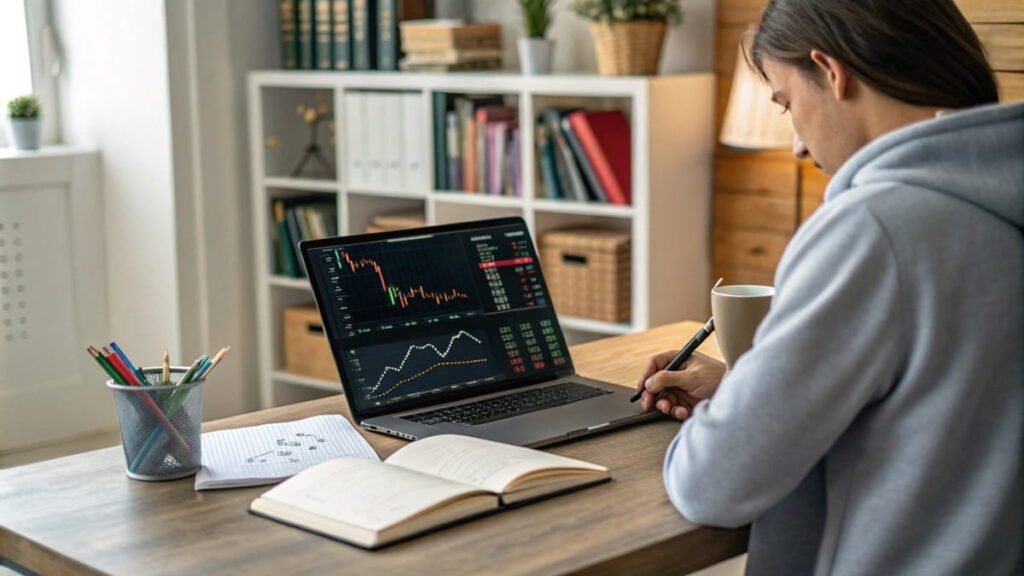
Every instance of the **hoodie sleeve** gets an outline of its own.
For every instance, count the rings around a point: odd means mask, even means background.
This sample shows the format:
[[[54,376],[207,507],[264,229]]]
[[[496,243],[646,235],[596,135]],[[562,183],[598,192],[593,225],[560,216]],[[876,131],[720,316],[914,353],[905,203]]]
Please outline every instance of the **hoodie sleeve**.
[[[896,381],[905,344],[900,316],[899,281],[895,258],[883,227],[865,205],[837,201],[828,204],[797,233],[779,266],[772,308],[755,335],[754,347],[740,358],[711,400],[700,403],[667,450],[663,474],[668,497],[687,519],[700,524],[734,527],[749,523],[792,492],[867,404],[881,397]]]

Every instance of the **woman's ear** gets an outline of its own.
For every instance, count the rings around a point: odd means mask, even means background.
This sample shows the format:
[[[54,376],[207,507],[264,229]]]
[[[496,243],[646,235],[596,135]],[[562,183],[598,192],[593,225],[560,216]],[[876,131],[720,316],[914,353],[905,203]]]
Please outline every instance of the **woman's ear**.
[[[810,58],[818,67],[822,73],[825,80],[826,84],[836,101],[842,101],[852,97],[852,91],[850,74],[847,68],[838,60],[816,49],[811,51]]]

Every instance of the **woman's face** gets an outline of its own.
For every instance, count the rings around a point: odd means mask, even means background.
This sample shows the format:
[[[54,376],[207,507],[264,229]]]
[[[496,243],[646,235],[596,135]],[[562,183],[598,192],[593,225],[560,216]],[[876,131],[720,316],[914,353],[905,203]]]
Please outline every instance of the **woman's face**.
[[[861,146],[859,131],[854,129],[851,114],[856,113],[847,104],[836,97],[836,92],[827,72],[814,71],[822,77],[815,78],[791,65],[765,56],[762,62],[763,69],[773,92],[773,99],[790,115],[795,134],[793,153],[800,158],[809,157],[828,174],[833,175],[851,154]]]

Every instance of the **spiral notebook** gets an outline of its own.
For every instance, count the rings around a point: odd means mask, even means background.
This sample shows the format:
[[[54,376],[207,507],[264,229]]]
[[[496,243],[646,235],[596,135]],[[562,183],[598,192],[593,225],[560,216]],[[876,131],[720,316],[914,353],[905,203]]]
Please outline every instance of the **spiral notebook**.
[[[343,457],[355,457],[379,462],[380,459],[366,440],[345,417],[337,415],[323,415],[296,421],[210,432],[202,434],[202,468],[195,478],[195,490],[201,490],[274,484],[290,477],[303,470],[331,459]]]

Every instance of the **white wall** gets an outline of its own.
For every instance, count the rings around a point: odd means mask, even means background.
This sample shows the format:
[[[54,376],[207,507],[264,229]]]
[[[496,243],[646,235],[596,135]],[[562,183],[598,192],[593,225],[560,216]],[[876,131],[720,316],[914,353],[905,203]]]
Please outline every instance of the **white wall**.
[[[102,190],[105,210],[110,338],[121,343],[139,364],[156,364],[167,347],[180,358],[179,306],[175,240],[176,234],[164,7],[162,1],[108,0],[101,6],[79,0],[54,0],[54,18],[65,52],[60,101],[64,139],[68,143],[98,148],[101,152]]]
[[[684,21],[680,26],[669,29],[662,55],[660,73],[665,74],[708,71],[712,69],[715,22],[715,0],[682,0],[680,4],[684,15]],[[557,0],[554,10],[554,21],[548,37],[556,40],[556,51],[553,64],[556,72],[597,72],[597,67],[592,44],[589,34],[589,22],[581,18],[570,10],[571,0]],[[518,68],[518,57],[516,53],[516,39],[522,35],[521,19],[517,2],[506,0],[468,0],[466,15],[478,22],[497,22],[502,24],[504,56],[505,67]]]

